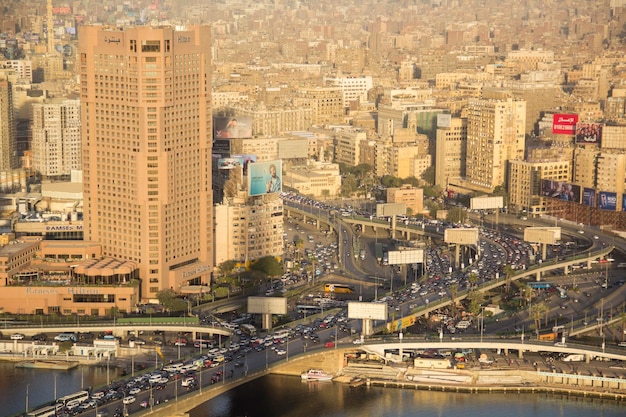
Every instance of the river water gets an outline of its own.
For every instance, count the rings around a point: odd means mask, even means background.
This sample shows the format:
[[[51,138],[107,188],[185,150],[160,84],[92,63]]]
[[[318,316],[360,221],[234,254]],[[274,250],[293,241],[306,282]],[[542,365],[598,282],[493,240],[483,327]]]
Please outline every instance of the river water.
[[[59,397],[79,391],[81,388],[106,384],[107,380],[107,367],[81,366],[68,371],[62,370],[49,370],[22,368],[17,368],[13,362],[0,362],[0,417],[11,416],[25,411],[27,391],[29,410],[33,410],[36,406],[55,399]],[[118,370],[110,366],[109,371],[109,379],[112,380],[117,376]]]
[[[299,378],[271,375],[252,382],[226,393],[190,411],[190,417],[381,417],[518,417],[623,417],[626,413],[626,404],[603,400],[540,394],[482,394],[448,393],[389,388],[367,387],[352,388],[347,385],[328,382],[302,382]]]
[[[613,401],[541,394],[485,394],[447,393],[404,389],[369,387],[352,388],[347,385],[329,382],[304,383],[297,377],[270,375],[238,387],[191,410],[190,417],[411,417],[556,417],[622,417],[626,415],[626,404]],[[11,416],[24,411],[26,403],[26,386],[28,385],[29,409],[54,398],[55,378],[57,397],[78,391],[83,386],[96,386],[107,382],[107,372],[105,367],[79,367],[69,371],[40,370],[15,368],[13,363],[0,362],[0,417]],[[109,377],[113,380],[115,371],[111,367]]]

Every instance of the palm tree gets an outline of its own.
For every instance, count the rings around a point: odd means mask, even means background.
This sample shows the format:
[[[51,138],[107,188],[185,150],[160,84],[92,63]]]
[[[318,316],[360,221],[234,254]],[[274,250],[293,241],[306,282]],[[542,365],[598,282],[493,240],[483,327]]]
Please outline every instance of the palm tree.
[[[455,299],[458,293],[458,288],[457,284],[454,284],[450,286],[451,308],[453,317],[456,317],[457,312],[457,308],[456,301]]]
[[[504,266],[503,271],[505,275],[505,292],[508,293],[510,289],[510,287],[511,279],[515,272],[515,269],[509,264],[508,264]]]

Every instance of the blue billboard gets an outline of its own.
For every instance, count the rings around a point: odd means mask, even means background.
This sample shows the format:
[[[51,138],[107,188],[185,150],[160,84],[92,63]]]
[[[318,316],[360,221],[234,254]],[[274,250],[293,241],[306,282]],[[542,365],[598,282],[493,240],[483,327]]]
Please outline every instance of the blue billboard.
[[[598,208],[605,210],[614,211],[617,209],[617,193],[613,192],[605,192],[601,191],[598,193],[599,199]]]
[[[585,187],[583,190],[583,194],[582,203],[583,205],[591,207],[595,207],[596,194],[595,189]]]
[[[276,160],[274,161],[260,162],[248,164],[248,187],[250,196],[256,196],[265,194],[276,193],[282,191],[282,160]]]

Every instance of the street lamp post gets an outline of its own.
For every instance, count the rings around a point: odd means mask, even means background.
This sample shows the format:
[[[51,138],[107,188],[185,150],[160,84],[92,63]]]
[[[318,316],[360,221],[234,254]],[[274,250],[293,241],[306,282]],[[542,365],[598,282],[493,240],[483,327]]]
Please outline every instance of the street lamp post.
[[[480,341],[482,344],[483,340],[484,324],[484,307],[481,307],[481,322],[480,337]]]
[[[29,409],[29,385],[31,384],[27,384],[26,387],[25,405],[25,414],[27,414]]]

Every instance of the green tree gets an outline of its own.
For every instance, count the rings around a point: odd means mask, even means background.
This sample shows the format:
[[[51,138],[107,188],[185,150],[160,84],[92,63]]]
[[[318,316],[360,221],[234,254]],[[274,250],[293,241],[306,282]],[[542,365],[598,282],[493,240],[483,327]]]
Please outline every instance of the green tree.
[[[341,190],[341,194],[344,196],[348,197],[352,195],[356,190],[357,188],[357,184],[356,179],[353,174],[349,174],[344,178],[342,179]]]
[[[279,276],[283,274],[283,270],[281,265],[275,257],[271,256],[267,256],[262,258],[261,258],[251,265],[251,269],[264,273],[267,276],[271,278]]]
[[[160,304],[164,306],[168,311],[174,312],[185,311],[187,308],[187,302],[184,300],[178,297],[178,295],[174,290],[170,289],[165,289],[157,293],[157,298]]]
[[[403,184],[400,178],[395,177],[391,175],[384,175],[381,179],[381,184],[386,187],[389,188],[394,188],[399,187]]]
[[[503,271],[505,275],[505,289],[506,293],[508,293],[510,289],[511,278],[512,278],[515,272],[515,269],[509,264],[508,264],[503,267]]]
[[[233,260],[227,260],[223,262],[218,266],[219,275],[224,276],[229,275],[234,269],[237,263]]]
[[[431,164],[422,174],[421,177],[427,184],[432,185],[435,183],[435,166]]]
[[[414,187],[419,187],[420,185],[420,184],[419,180],[415,177],[411,176],[412,177],[409,177],[401,179],[401,183],[404,184],[408,184]]]
[[[453,207],[448,210],[448,215],[447,213],[446,219],[448,222],[459,223],[465,223],[465,222],[467,218],[467,212],[461,208],[459,207]]]

